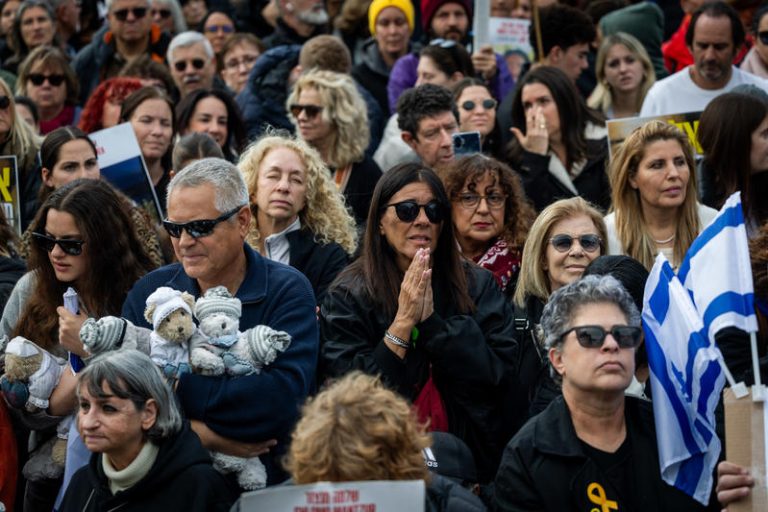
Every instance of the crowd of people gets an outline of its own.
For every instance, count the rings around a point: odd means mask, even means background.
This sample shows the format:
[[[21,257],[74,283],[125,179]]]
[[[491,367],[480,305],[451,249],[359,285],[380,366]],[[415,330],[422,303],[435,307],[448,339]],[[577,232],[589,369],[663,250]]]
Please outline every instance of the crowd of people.
[[[243,492],[274,484],[364,480],[424,480],[427,510],[719,510],[749,494],[754,481],[745,467],[722,460],[706,505],[661,479],[659,458],[640,315],[645,281],[659,252],[677,269],[690,246],[730,195],[741,190],[754,276],[760,369],[768,374],[768,208],[762,197],[768,173],[768,7],[736,9],[723,1],[643,2],[624,0],[540,1],[530,28],[531,52],[472,45],[474,3],[467,0],[258,0],[4,0],[0,9],[0,154],[16,157],[18,214],[0,209],[0,511],[229,510]],[[160,202],[160,219],[101,176],[98,149],[89,134],[127,122],[135,135],[149,182]],[[159,328],[178,310],[199,320],[176,367],[158,363]],[[607,120],[700,113],[695,136],[659,119],[646,122],[609,150]],[[732,374],[749,383],[755,380],[744,333],[731,328],[717,335]],[[254,340],[265,326],[290,340],[251,372],[240,370],[258,350],[228,348]],[[491,0],[492,17],[532,19],[529,0]],[[222,359],[223,375],[196,365],[194,351],[201,337]],[[262,482],[252,488],[235,462],[259,458]],[[216,335],[203,332],[203,314],[237,316],[235,328],[222,319]],[[460,156],[454,135],[477,132],[478,152]],[[20,378],[19,361],[37,371]],[[27,352],[7,349],[23,337]],[[77,304],[64,303],[74,289]]]

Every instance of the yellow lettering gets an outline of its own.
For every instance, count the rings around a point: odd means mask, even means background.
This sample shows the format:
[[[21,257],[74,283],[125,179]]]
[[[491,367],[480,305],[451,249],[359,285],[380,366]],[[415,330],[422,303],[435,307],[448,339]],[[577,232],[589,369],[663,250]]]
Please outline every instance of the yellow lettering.
[[[10,184],[10,167],[2,167],[2,174],[0,177],[0,195],[2,196],[2,200],[6,202],[12,202],[13,200],[9,190]]]
[[[592,482],[587,489],[587,495],[590,501],[600,507],[600,509],[593,508],[591,512],[609,512],[612,510],[618,510],[618,505],[616,501],[610,500],[607,499],[604,489],[600,484]]]
[[[703,154],[703,151],[699,144],[697,137],[697,132],[699,124],[699,120],[695,120],[691,123],[686,121],[678,122],[672,120],[668,120],[669,124],[673,124],[678,128],[684,133],[685,133],[694,149],[695,152],[700,155]]]

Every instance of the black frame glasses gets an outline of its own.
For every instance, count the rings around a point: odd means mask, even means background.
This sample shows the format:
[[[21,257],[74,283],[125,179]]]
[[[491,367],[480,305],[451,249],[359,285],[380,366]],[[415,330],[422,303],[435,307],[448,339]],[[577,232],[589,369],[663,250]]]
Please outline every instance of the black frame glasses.
[[[124,23],[127,19],[129,12],[133,14],[134,18],[138,20],[143,18],[146,16],[149,9],[146,7],[136,7],[132,8],[128,8],[112,11],[116,19]]]
[[[601,248],[602,240],[598,235],[592,234],[586,234],[575,237],[565,234],[560,234],[552,237],[548,240],[552,245],[556,251],[563,253],[567,252],[571,249],[574,240],[578,240],[581,247],[585,252],[593,253]]]
[[[298,117],[303,110],[309,119],[313,119],[322,112],[323,108],[322,106],[314,105],[310,105],[292,104],[289,106],[289,110],[294,118],[298,118]]]
[[[559,337],[561,342],[570,332],[576,332],[576,338],[579,344],[585,348],[602,348],[607,334],[611,334],[620,348],[637,348],[640,344],[642,340],[642,330],[640,327],[624,325],[614,325],[607,332],[602,326],[594,325],[586,325],[582,326],[575,326],[563,332]]]
[[[171,10],[167,9],[157,8],[152,8],[151,10],[151,14],[154,18],[155,15],[159,15],[161,19],[165,19],[170,18],[172,14]]]
[[[468,192],[459,194],[456,199],[461,205],[463,207],[467,209],[473,209],[477,208],[483,198],[486,202],[489,209],[498,209],[504,206],[507,196],[506,194],[500,193],[493,193],[486,195],[484,195]]]
[[[419,215],[420,210],[423,208],[430,223],[437,224],[443,221],[445,216],[445,210],[437,200],[432,200],[425,204],[420,204],[413,200],[408,200],[400,202],[386,205],[384,209],[394,206],[396,215],[401,222],[413,222]]]
[[[168,233],[172,238],[180,238],[183,230],[187,232],[189,236],[196,239],[206,237],[211,235],[218,224],[231,218],[243,208],[248,205],[242,205],[234,209],[221,215],[215,219],[207,219],[195,220],[184,223],[176,223],[164,218],[163,226]]]
[[[33,232],[32,234],[33,238],[37,244],[49,253],[53,251],[55,245],[58,245],[66,255],[77,256],[82,253],[82,247],[85,242],[84,240],[70,239],[57,239],[42,233]]]
[[[4,96],[0,96],[0,110],[5,110],[9,107],[11,102],[10,97],[3,95]]]
[[[215,24],[204,27],[204,31],[207,33],[217,33],[220,31],[226,34],[231,34],[235,32],[234,26],[227,24]]]
[[[187,64],[190,63],[194,69],[199,70],[203,69],[206,63],[205,60],[197,58],[187,60],[182,60],[174,62],[173,65],[176,70],[181,73],[185,72],[187,68]]]
[[[50,85],[54,87],[58,87],[64,83],[66,77],[62,74],[57,74],[45,75],[41,73],[30,73],[27,77],[32,84],[36,86],[42,86],[46,79]]]
[[[479,104],[485,110],[491,110],[495,109],[497,105],[497,100],[490,98],[482,100]],[[461,106],[465,111],[470,111],[474,110],[478,103],[471,100],[467,100],[462,103]]]

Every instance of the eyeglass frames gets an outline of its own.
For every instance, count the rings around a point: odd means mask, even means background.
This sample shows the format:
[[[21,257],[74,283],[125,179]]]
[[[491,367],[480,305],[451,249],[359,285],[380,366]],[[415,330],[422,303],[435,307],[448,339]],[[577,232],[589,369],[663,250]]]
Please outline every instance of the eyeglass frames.
[[[481,105],[484,110],[494,110],[498,102],[494,99],[488,98],[479,103],[480,107]],[[466,111],[471,111],[475,109],[478,103],[471,100],[467,100],[461,104],[462,109]]]
[[[306,116],[311,119],[315,118],[324,108],[321,106],[313,105],[309,105],[291,104],[289,107],[291,114],[294,118],[298,118],[298,117],[303,110]]]
[[[242,209],[245,205],[240,206],[223,214],[215,219],[207,219],[190,221],[185,223],[177,223],[167,220],[163,220],[163,226],[170,236],[174,238],[181,238],[182,231],[186,231],[194,239],[210,236],[218,224],[231,218]]]
[[[57,239],[41,233],[37,233],[33,232],[32,235],[35,242],[48,252],[52,252],[55,246],[58,245],[64,253],[73,256],[79,256],[82,252],[82,247],[85,242],[86,241],[73,239]]]
[[[149,9],[145,7],[135,7],[133,8],[128,8],[112,11],[116,19],[122,22],[126,21],[129,13],[132,13],[135,19],[141,19],[145,17]]]
[[[496,209],[503,207],[507,196],[503,194],[494,193],[486,195],[481,195],[473,193],[462,193],[457,196],[458,201],[460,202],[461,206],[468,209],[472,209],[478,207],[482,199],[485,199],[489,208]]]
[[[430,223],[435,224],[442,222],[445,216],[445,212],[442,206],[439,202],[434,200],[424,204],[419,204],[415,201],[411,200],[407,200],[398,203],[388,204],[384,208],[394,207],[398,219],[403,222],[413,222],[418,216],[421,209],[423,208]]]
[[[173,65],[176,70],[181,73],[185,72],[185,71],[189,62],[193,68],[197,70],[201,70],[205,65],[205,61],[202,59],[192,59],[188,61],[186,60],[175,61]]]
[[[575,237],[565,234],[560,234],[549,239],[549,241],[558,252],[564,253],[569,251],[572,245],[574,240],[577,240],[584,251],[591,253],[600,249],[600,245],[602,241],[599,236],[592,234],[588,234]]]
[[[47,80],[50,85],[56,87],[60,86],[65,80],[65,76],[62,74],[56,74],[46,75],[38,73],[33,73],[28,75],[28,79],[36,86],[41,86]]]
[[[575,326],[563,332],[559,338],[561,341],[571,332],[576,332],[576,338],[580,346],[587,348],[601,348],[608,333],[610,333],[616,341],[620,348],[636,348],[641,343],[642,331],[640,327],[621,325],[614,325],[610,330],[606,331],[603,327],[594,325],[588,325],[586,326]]]

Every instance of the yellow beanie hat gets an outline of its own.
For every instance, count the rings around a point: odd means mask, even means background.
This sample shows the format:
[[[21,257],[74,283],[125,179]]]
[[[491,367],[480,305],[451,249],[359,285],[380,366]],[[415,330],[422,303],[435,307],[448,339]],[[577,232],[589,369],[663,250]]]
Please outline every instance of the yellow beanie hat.
[[[405,14],[411,33],[414,29],[415,17],[413,5],[410,0],[373,0],[368,10],[369,28],[371,35],[375,34],[376,19],[382,10],[388,7],[394,7],[402,11]]]

